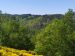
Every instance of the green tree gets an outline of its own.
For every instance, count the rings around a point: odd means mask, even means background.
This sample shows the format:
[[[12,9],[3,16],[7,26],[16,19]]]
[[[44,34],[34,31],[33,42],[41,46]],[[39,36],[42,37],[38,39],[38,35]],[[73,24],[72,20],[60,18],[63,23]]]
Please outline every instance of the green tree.
[[[1,38],[2,45],[15,48],[20,49],[24,49],[28,50],[32,49],[33,45],[33,43],[31,43],[31,41],[29,37],[28,36],[29,31],[30,33],[29,29],[24,26],[20,25],[20,23],[16,21],[12,20],[8,20],[10,21],[6,21],[1,24],[1,28],[2,36],[2,40]]]
[[[42,54],[46,56],[51,56],[49,55],[54,56],[73,56],[74,54],[74,49],[73,51],[74,47],[74,43],[73,45],[74,41],[72,41],[73,39],[72,40],[73,36],[73,34],[72,36],[73,31],[75,31],[74,27],[73,16],[74,15],[72,10],[69,10],[65,15],[63,18],[64,19],[58,20],[57,19],[52,21],[53,22],[50,22],[49,26],[48,24],[46,28],[42,30],[43,31],[39,33],[36,37],[35,51],[39,53],[40,54]]]

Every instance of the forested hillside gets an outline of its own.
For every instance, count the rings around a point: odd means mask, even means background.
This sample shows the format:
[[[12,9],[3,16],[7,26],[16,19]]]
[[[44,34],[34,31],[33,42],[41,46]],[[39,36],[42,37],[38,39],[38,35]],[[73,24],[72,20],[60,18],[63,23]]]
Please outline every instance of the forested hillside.
[[[39,55],[48,56],[75,56],[75,44],[74,46],[75,42],[75,12],[74,14],[73,10],[70,9],[69,11],[65,13],[65,15],[60,14],[44,15],[38,15],[24,14],[20,15],[16,14],[15,15],[7,14],[0,13],[0,46],[4,46],[17,49],[22,50],[33,51]]]

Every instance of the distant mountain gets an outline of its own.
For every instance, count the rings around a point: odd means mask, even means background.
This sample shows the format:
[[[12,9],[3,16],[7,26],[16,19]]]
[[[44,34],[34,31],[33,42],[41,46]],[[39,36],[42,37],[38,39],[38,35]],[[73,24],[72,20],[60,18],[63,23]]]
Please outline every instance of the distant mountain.
[[[13,20],[21,21],[21,24],[22,22],[24,26],[25,25],[29,27],[35,29],[33,28],[39,29],[43,27],[51,21],[51,20],[56,19],[60,19],[65,15],[61,14],[54,14],[48,15],[50,14],[44,15],[38,15],[26,14],[20,14],[22,15],[17,14],[11,15],[13,14],[0,14]],[[12,18],[10,18],[10,17],[11,17]],[[22,19],[23,20],[21,20],[21,19]]]

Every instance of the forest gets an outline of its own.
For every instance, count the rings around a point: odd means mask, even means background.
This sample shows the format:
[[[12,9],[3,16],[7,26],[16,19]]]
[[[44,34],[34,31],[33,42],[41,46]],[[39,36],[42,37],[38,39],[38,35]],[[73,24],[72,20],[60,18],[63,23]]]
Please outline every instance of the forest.
[[[14,14],[14,15],[6,13],[2,13],[2,11],[0,11],[0,56],[9,56],[7,55],[4,54],[4,51],[5,53],[4,48],[7,49],[9,49],[10,48],[9,52],[11,50],[12,50],[11,48],[13,48],[13,49],[17,54],[18,51],[15,51],[14,49],[15,49],[19,50],[19,52],[20,53],[20,50],[33,51],[34,52],[38,55],[37,56],[42,56],[40,55],[45,56],[75,56],[75,12],[71,9],[70,9],[64,14],[53,14],[47,15],[49,14],[43,15],[36,15],[28,14],[24,14],[18,15],[20,14]],[[13,56],[27,56],[25,55],[12,55]],[[34,56],[36,55],[27,55],[28,56]],[[10,53],[9,54],[13,54],[11,53]],[[3,51],[2,49],[3,47]],[[8,55],[10,56],[12,56],[10,55]]]

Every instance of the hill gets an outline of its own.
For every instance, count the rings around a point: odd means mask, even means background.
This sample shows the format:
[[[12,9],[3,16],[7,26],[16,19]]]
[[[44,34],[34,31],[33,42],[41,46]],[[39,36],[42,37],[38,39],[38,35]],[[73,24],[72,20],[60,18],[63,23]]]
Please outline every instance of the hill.
[[[0,14],[0,45],[3,46],[4,46],[17,49],[21,51],[22,50],[30,51],[31,50],[37,53],[37,54],[41,54],[45,56],[71,56],[75,55],[75,44],[74,46],[75,42],[75,12],[74,14],[73,10],[70,9],[66,14],[65,12],[65,15],[60,14],[44,15],[36,15],[26,14],[18,15],[4,14]],[[7,49],[9,48],[4,48]],[[29,53],[28,51],[27,53]]]

